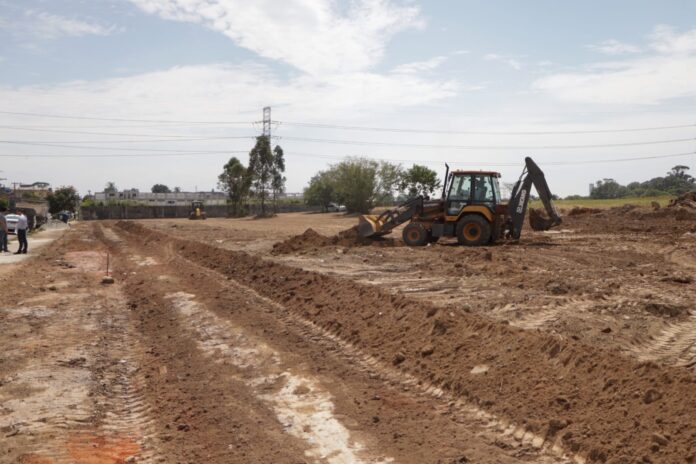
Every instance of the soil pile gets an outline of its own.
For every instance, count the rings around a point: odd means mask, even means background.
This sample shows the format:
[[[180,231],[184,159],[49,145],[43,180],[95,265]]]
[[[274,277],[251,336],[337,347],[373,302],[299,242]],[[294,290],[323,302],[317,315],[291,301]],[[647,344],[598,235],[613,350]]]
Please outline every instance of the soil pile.
[[[175,239],[159,233],[143,234],[143,226],[121,221],[117,226],[135,233],[149,245],[169,246],[183,257],[238,281],[280,304],[289,311],[349,342],[380,361],[478,405],[482,408],[525,427],[546,439],[586,458],[588,462],[694,462],[696,458],[696,429],[692,423],[696,412],[696,375],[682,368],[670,368],[650,362],[639,362],[612,351],[582,344],[574,340],[540,332],[526,331],[473,314],[440,309],[422,301],[343,279],[290,267],[241,252],[223,250],[204,244]]]
[[[674,199],[670,201],[668,207],[684,207],[689,208],[696,209],[696,190],[691,192],[687,192]]]
[[[390,238],[379,237],[373,238],[359,237],[357,226],[355,226],[340,232],[334,236],[330,237],[322,235],[310,228],[303,233],[292,237],[284,241],[274,244],[272,254],[287,254],[315,250],[329,246],[351,247],[362,246],[402,246],[403,242]]]
[[[601,213],[602,211],[601,209],[584,207],[574,207],[566,214],[569,216],[579,216],[584,215]]]
[[[282,242],[277,243],[273,245],[273,254],[287,254],[305,250],[314,249],[331,245],[331,238],[322,235],[310,228],[303,233],[292,237]]]

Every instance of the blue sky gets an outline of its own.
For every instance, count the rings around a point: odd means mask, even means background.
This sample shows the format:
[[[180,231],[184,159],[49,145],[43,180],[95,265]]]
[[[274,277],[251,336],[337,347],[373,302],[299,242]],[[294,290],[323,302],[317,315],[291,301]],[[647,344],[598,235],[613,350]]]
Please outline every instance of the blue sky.
[[[156,182],[191,189],[213,189],[222,166],[232,154],[245,161],[264,105],[272,105],[278,139],[288,155],[288,192],[300,191],[312,174],[348,154],[399,161],[406,167],[420,161],[442,172],[445,161],[463,166],[499,169],[508,183],[517,178],[525,155],[532,155],[546,171],[552,191],[562,194],[586,193],[588,183],[609,176],[624,182],[661,175],[675,164],[696,165],[696,116],[693,111],[696,81],[696,1],[531,2],[505,1],[285,0],[188,0],[0,1],[0,112],[0,176],[12,181],[46,180],[56,185],[73,184],[83,193],[100,190],[107,181],[145,190]],[[375,128],[404,128],[418,131],[393,132],[306,127],[296,122]],[[687,125],[692,127],[622,132],[600,131]]]

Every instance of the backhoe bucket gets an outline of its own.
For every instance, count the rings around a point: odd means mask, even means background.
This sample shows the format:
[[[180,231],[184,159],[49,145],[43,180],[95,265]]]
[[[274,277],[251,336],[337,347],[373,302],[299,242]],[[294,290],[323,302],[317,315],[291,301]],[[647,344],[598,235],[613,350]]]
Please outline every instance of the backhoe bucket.
[[[531,227],[534,231],[545,231],[558,224],[557,222],[551,219],[546,217],[537,209],[531,208],[529,211],[529,223]]]
[[[382,224],[378,219],[377,216],[371,215],[361,215],[359,218],[358,231],[358,235],[365,238],[377,235],[380,235]]]

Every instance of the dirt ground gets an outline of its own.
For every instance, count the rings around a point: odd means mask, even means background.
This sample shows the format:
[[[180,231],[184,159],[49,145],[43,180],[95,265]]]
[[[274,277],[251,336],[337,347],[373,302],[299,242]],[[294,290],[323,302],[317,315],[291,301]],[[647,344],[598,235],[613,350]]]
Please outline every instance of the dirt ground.
[[[696,463],[696,220],[687,209],[620,208],[611,210],[566,212],[563,227],[547,232],[525,231],[521,241],[467,249],[446,241],[417,249],[400,246],[398,230],[391,241],[359,246],[334,236],[356,224],[358,218],[335,214],[287,214],[268,220],[227,219],[81,223],[10,272],[0,274],[0,286],[11,289],[0,306],[0,463],[376,463]],[[108,258],[115,284],[102,284]]]

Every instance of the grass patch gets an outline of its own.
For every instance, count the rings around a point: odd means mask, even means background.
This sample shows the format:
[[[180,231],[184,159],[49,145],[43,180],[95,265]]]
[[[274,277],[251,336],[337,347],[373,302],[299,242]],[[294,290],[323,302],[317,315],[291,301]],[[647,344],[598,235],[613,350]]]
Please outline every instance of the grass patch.
[[[641,206],[650,207],[653,201],[659,203],[661,207],[667,206],[670,200],[675,197],[666,195],[664,196],[636,197],[630,197],[614,199],[589,199],[567,200],[559,200],[553,201],[557,208],[570,209],[574,207],[603,208],[619,207],[627,204],[631,204]],[[537,200],[530,201],[530,207],[537,208],[543,208],[541,201]]]

